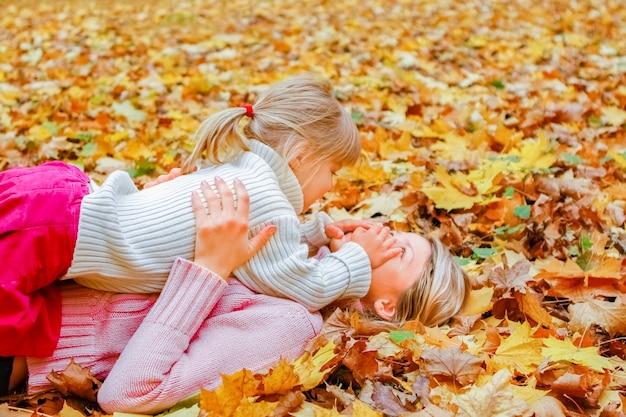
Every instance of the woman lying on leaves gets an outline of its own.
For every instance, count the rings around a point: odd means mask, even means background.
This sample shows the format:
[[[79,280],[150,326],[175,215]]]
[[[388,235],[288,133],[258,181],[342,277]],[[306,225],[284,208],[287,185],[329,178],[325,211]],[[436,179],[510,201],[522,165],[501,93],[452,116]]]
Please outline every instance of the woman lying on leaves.
[[[53,389],[46,376],[51,372],[64,370],[72,360],[84,367],[89,367],[93,375],[104,382],[98,393],[98,402],[106,412],[157,413],[198,392],[200,388],[213,389],[221,383],[220,374],[231,374],[243,368],[258,372],[273,366],[281,358],[294,359],[303,352],[306,344],[320,332],[323,317],[293,301],[255,293],[233,278],[225,280],[233,270],[254,255],[274,232],[276,226],[268,226],[250,241],[247,236],[248,196],[241,182],[233,184],[239,204],[235,207],[233,195],[225,183],[216,181],[219,198],[206,183],[201,187],[209,208],[207,215],[196,193],[192,197],[197,223],[197,233],[194,262],[179,259],[175,262],[161,294],[119,294],[89,289],[67,281],[62,284],[62,316],[61,337],[54,353],[46,358],[15,358],[10,389],[28,377],[28,391],[32,393]],[[395,240],[407,245],[406,256],[398,256],[372,271],[372,282],[369,293],[360,301],[371,308],[399,295],[414,278],[414,266],[425,270],[429,256],[418,260],[416,242],[404,242]],[[467,285],[463,280],[459,285],[430,283],[423,298],[446,312],[448,318],[457,311],[465,296]],[[332,242],[330,250],[335,250],[351,238],[348,232],[343,239]]]

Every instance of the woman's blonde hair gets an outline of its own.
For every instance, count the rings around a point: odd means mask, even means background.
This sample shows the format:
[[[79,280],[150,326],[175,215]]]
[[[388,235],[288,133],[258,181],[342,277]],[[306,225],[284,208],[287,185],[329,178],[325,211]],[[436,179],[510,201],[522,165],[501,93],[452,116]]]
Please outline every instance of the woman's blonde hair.
[[[247,113],[247,109],[243,107],[228,108],[210,116],[202,122],[195,134],[197,142],[195,149],[183,165],[183,171],[188,172],[192,170],[204,152],[204,158],[213,163],[220,163],[225,159],[247,149],[247,139],[257,139],[272,148],[289,164],[294,158],[313,154],[320,162],[329,161],[343,165],[352,165],[358,160],[361,150],[361,139],[356,125],[349,114],[333,95],[332,87],[329,80],[310,74],[289,77],[272,85],[259,95],[253,106],[253,114],[241,130],[240,122]]]
[[[448,320],[458,312],[466,301],[469,295],[471,285],[467,274],[454,259],[449,249],[444,246],[438,238],[429,238],[432,250],[431,258],[414,284],[400,295],[392,322],[401,323],[410,320],[417,320],[426,326],[437,326]]]

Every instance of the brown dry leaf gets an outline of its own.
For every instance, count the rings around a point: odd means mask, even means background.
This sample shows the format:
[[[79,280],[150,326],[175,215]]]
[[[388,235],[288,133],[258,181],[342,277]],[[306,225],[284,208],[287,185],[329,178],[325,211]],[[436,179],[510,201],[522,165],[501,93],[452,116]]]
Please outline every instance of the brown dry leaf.
[[[65,395],[70,394],[95,402],[98,390],[103,383],[91,375],[90,368],[84,368],[72,359],[70,363],[63,372],[59,372],[51,371],[46,377],[54,387],[60,392]]]
[[[600,300],[590,300],[570,305],[569,310],[571,317],[568,327],[573,330],[585,333],[591,326],[596,324],[606,331],[612,336],[619,334],[621,335],[626,334],[626,306],[619,300],[612,302]]]
[[[524,415],[524,417],[567,417],[567,409],[562,402],[555,398],[551,396],[544,396],[531,404],[529,409]]]
[[[529,274],[531,263],[524,259],[523,259],[516,262],[511,268],[506,263],[501,267],[496,268],[492,273],[489,279],[495,286],[497,288],[507,290],[515,290],[524,293],[526,290],[526,284],[531,278]]]
[[[542,306],[535,293],[531,291],[527,291],[525,294],[516,293],[515,295],[519,306],[522,313],[540,326],[551,327],[552,318],[546,309]]]
[[[423,364],[421,368],[423,373],[428,376],[435,377],[448,377],[459,382],[462,385],[466,385],[476,380],[478,376],[482,371],[483,360],[467,352],[463,352],[458,348],[441,349],[435,348],[425,349],[420,359]]]
[[[351,370],[357,382],[362,386],[366,380],[372,379],[379,369],[378,363],[376,359],[377,355],[377,351],[373,350],[367,350],[366,342],[361,340],[352,345],[347,352],[342,362],[347,368]]]

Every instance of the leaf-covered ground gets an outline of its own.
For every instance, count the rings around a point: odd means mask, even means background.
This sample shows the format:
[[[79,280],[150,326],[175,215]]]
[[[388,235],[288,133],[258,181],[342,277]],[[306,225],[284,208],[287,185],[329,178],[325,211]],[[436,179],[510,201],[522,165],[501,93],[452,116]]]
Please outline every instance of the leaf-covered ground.
[[[227,378],[218,393],[202,393],[202,415],[391,416],[623,416],[622,389],[626,390],[626,298],[624,254],[626,250],[626,3],[618,0],[471,0],[199,1],[178,2],[121,0],[28,2],[3,0],[0,21],[0,170],[59,158],[79,165],[98,182],[114,169],[130,170],[139,185],[179,164],[193,146],[189,135],[208,113],[249,100],[265,85],[290,74],[313,70],[330,77],[343,104],[350,110],[363,136],[365,158],[357,167],[343,172],[322,207],[336,217],[382,218],[397,228],[439,236],[456,254],[474,280],[471,304],[450,325],[428,330],[413,322],[402,330],[378,333],[354,316],[334,314],[323,334],[297,364],[281,363],[266,376],[243,373]],[[178,413],[197,414],[198,405]]]

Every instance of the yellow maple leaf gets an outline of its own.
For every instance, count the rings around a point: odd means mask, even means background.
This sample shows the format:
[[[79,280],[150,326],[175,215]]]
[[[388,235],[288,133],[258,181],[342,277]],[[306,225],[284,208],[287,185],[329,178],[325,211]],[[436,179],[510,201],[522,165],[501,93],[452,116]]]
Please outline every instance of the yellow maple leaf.
[[[422,190],[435,204],[439,208],[450,211],[456,209],[467,209],[472,207],[483,200],[483,196],[479,194],[471,195],[462,192],[455,184],[471,188],[471,184],[463,173],[449,174],[443,166],[439,165],[436,169],[434,176],[441,185],[436,185],[432,182],[428,181],[424,183]]]
[[[519,157],[519,161],[509,163],[509,169],[513,171],[524,171],[530,169],[546,169],[551,167],[557,159],[557,157],[553,152],[548,138],[544,132],[538,132],[536,140],[526,140],[521,143],[521,147],[518,149],[513,149],[508,155]]]
[[[451,401],[460,408],[456,416],[479,417],[516,417],[522,415],[529,407],[526,402],[516,397],[514,387],[511,383],[511,379],[512,373],[505,369],[502,369],[493,375],[489,382],[482,386],[474,386],[468,392],[458,395]]]
[[[380,155],[383,159],[391,160],[400,158],[404,157],[409,154],[413,153],[414,149],[411,144],[411,135],[409,131],[404,131],[398,139],[394,140],[390,138],[380,143],[379,151]]]
[[[532,404],[546,396],[549,392],[545,390],[536,389],[536,385],[537,381],[534,375],[526,380],[526,384],[521,386],[517,385],[514,388],[516,397],[525,401],[530,404]]]
[[[210,416],[232,417],[243,400],[256,394],[259,383],[255,378],[251,371],[244,369],[232,375],[222,375],[222,384],[213,391],[202,389],[201,391],[200,408]]]
[[[441,140],[432,145],[431,149],[439,152],[450,160],[453,161],[462,161],[466,160],[468,153],[468,142],[466,138],[454,132],[450,132],[441,136]]]
[[[523,322],[510,336],[502,341],[491,360],[491,365],[495,366],[495,370],[505,369],[516,370],[523,374],[531,374],[536,368],[544,359],[541,354],[542,343],[541,339],[531,338],[533,330],[528,322]]]
[[[626,157],[622,154],[619,153],[612,150],[608,152],[609,155],[622,169],[626,170]]]
[[[294,362],[294,371],[298,376],[304,390],[309,390],[320,384],[335,367],[329,366],[325,366],[338,356],[334,351],[336,345],[332,340],[321,347],[312,357],[310,352],[305,352],[299,359]]]
[[[127,139],[129,136],[129,132],[124,130],[115,133],[110,136],[109,139],[110,142],[114,143]]]
[[[616,126],[620,126],[626,123],[626,111],[622,109],[615,106],[611,106],[602,108],[602,113],[606,121],[609,125]]]
[[[259,391],[257,394],[261,395],[274,394],[283,394],[291,390],[295,386],[299,384],[299,377],[294,371],[293,365],[289,364],[285,359],[281,359],[278,365],[271,369],[266,375],[262,377],[259,387]]]
[[[363,157],[358,163],[351,167],[342,169],[338,174],[338,178],[347,178],[351,180],[359,179],[369,185],[381,185],[388,181],[388,176],[382,165],[373,163]]]
[[[29,135],[35,139],[40,140],[44,140],[48,139],[52,137],[52,133],[47,129],[43,126],[39,125],[38,125],[31,127],[29,130]]]
[[[565,361],[586,366],[594,370],[602,372],[605,369],[613,370],[614,366],[608,359],[600,355],[597,347],[580,348],[574,345],[569,337],[563,340],[557,339],[551,336],[550,338],[542,340],[545,346],[542,350],[543,357],[549,357],[551,361]]]
[[[344,417],[334,408],[330,409],[324,408],[312,403],[304,402],[301,406],[297,411],[291,411],[288,415],[295,417]]]
[[[361,401],[357,399],[352,404],[353,410],[352,417],[383,417],[383,413],[373,410],[367,405]]]
[[[370,197],[362,201],[354,208],[358,211],[354,214],[358,217],[368,219],[379,213],[383,215],[388,216],[390,220],[402,222],[406,219],[406,215],[401,210],[403,193],[399,191],[391,191],[393,192],[380,194],[377,192],[372,193]]]
[[[239,417],[262,416],[271,416],[278,404],[278,402],[269,402],[265,401],[255,402],[243,400],[234,412],[233,417]]]
[[[476,314],[482,314],[490,310],[493,304],[492,299],[495,290],[491,287],[484,287],[475,290],[471,290],[468,301],[464,305],[462,309],[459,314],[468,316]]]
[[[150,157],[153,153],[151,149],[144,143],[140,141],[127,141],[125,150],[123,151],[123,155],[129,159],[136,160]]]
[[[476,188],[479,193],[484,194],[492,193],[498,191],[501,187],[498,178],[506,168],[507,164],[505,161],[499,160],[484,160],[481,164],[479,169],[473,170],[468,173],[467,178]]]

